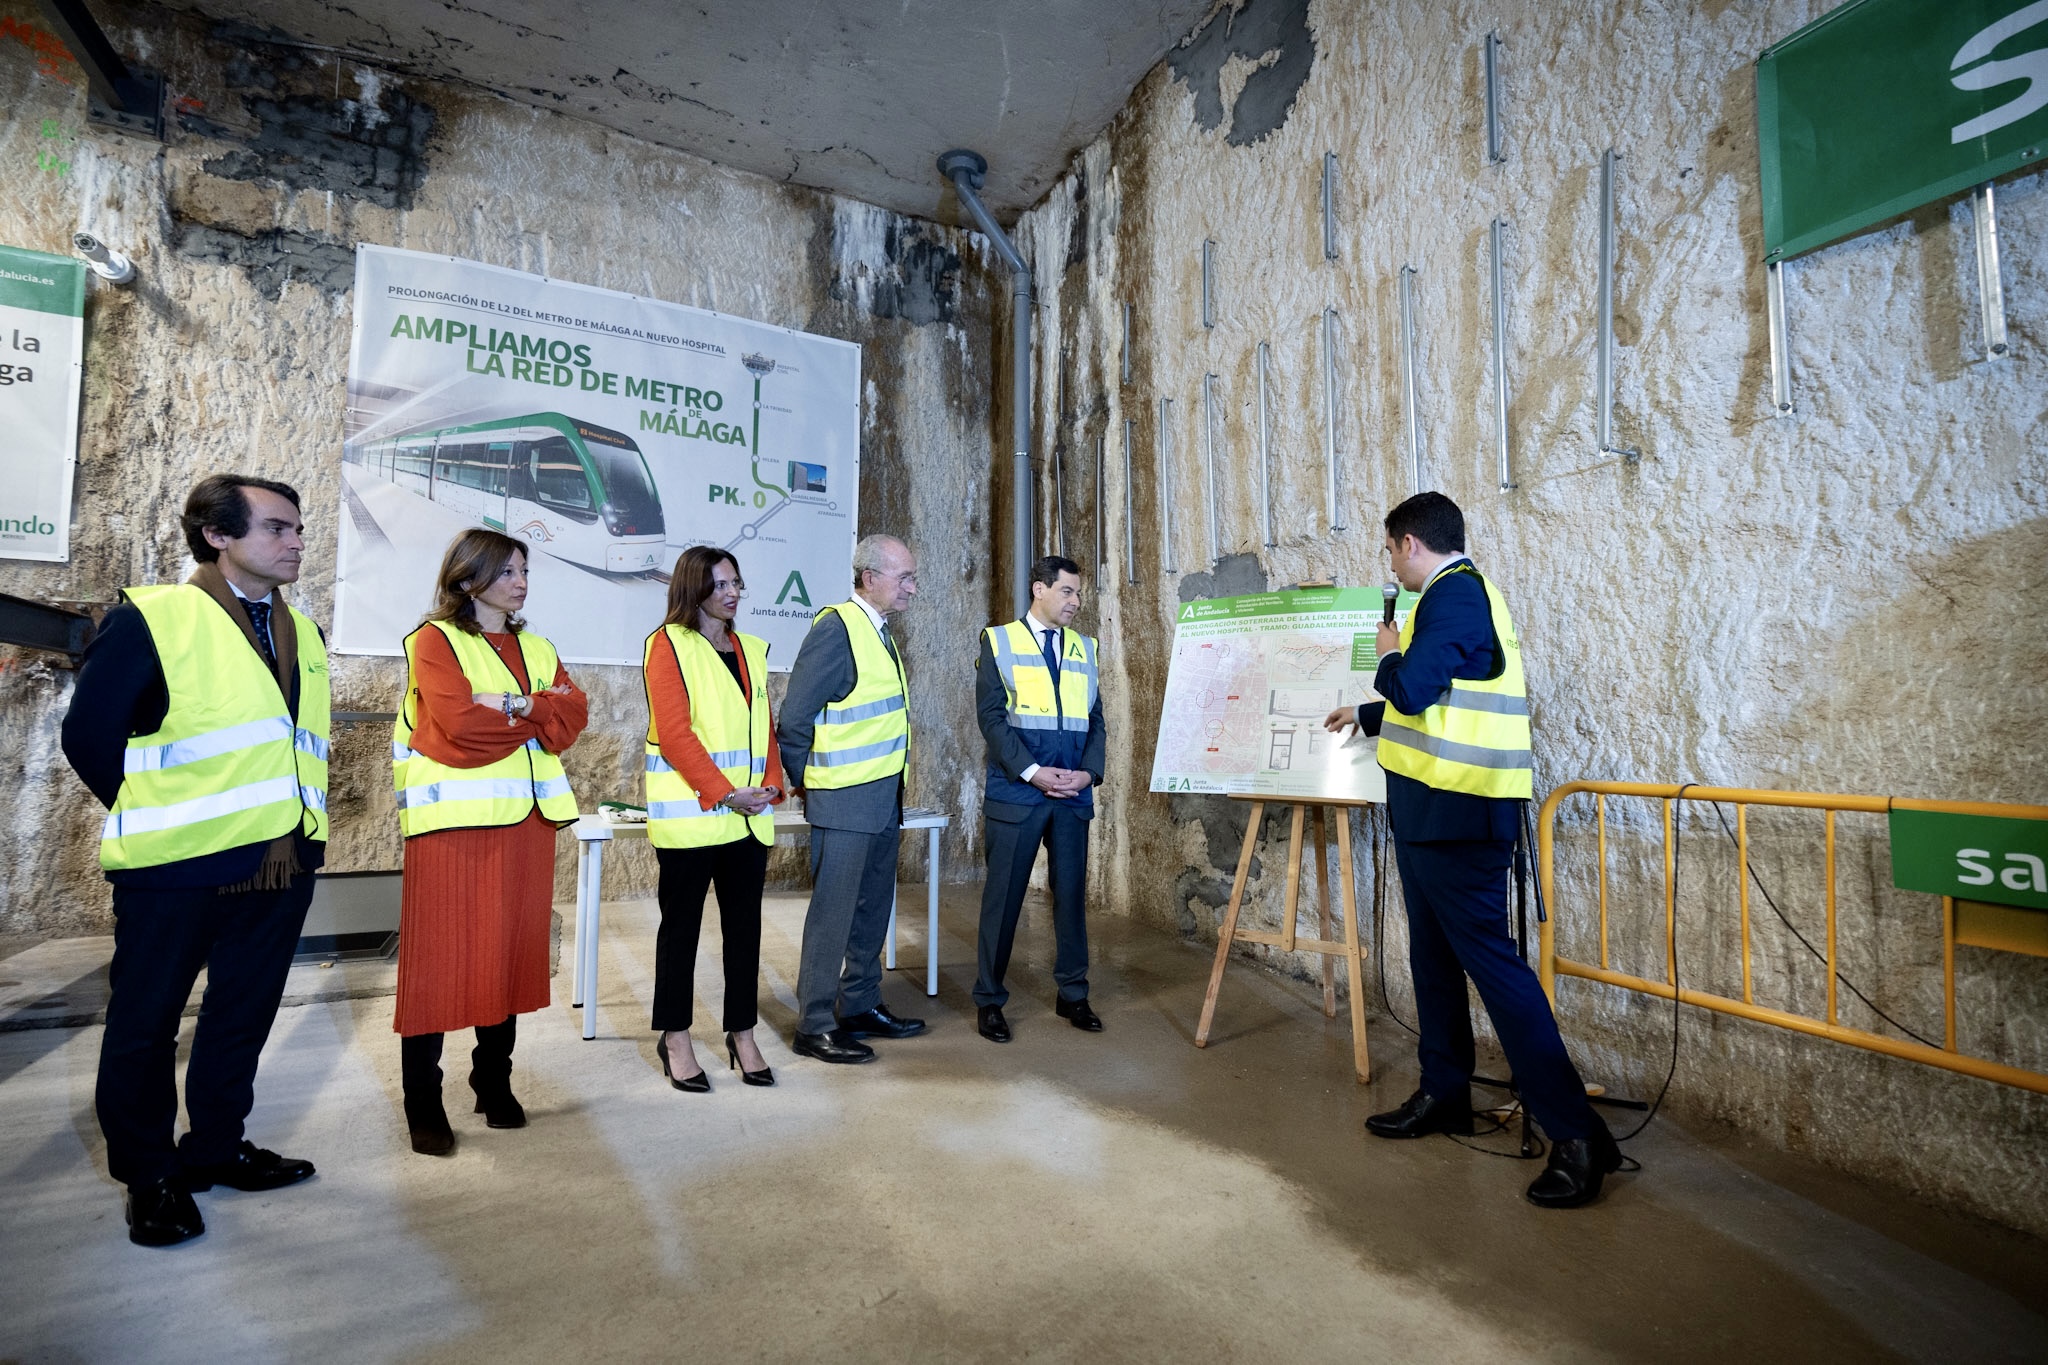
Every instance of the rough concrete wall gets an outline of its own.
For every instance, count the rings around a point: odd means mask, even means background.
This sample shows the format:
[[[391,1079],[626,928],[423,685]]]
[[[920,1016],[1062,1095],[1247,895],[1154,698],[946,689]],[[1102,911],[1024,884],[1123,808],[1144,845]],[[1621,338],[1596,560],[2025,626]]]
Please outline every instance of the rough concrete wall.
[[[0,242],[64,253],[74,229],[89,229],[134,257],[139,279],[126,290],[94,285],[88,305],[86,381],[70,564],[0,563],[0,590],[40,600],[109,603],[122,585],[180,579],[190,570],[175,520],[187,489],[203,473],[230,468],[290,480],[305,497],[309,565],[294,598],[320,622],[331,622],[339,460],[355,242],[430,250],[705,307],[863,343],[861,530],[907,534],[934,568],[905,630],[922,734],[972,733],[971,690],[939,682],[985,620],[990,284],[985,242],[966,234],[744,174],[475,91],[409,81],[243,29],[147,11],[102,11],[120,48],[165,71],[174,111],[168,146],[88,130],[83,79],[27,4],[5,0],[0,7],[0,156],[11,177],[0,201]],[[109,899],[95,862],[100,809],[64,765],[56,739],[71,680],[49,657],[0,648],[0,775],[13,816],[0,829],[0,932],[103,933]],[[381,723],[343,728],[337,743],[331,869],[396,868],[400,858]],[[645,703],[637,670],[584,665],[593,723],[568,760],[585,802],[638,792]],[[918,747],[912,798],[977,814],[979,748],[931,742]],[[389,711],[403,681],[397,660],[345,658],[334,669],[338,709]],[[652,886],[653,859],[636,844],[615,861],[608,892],[642,894]],[[783,850],[771,873],[786,885],[806,876],[800,852]],[[574,841],[562,837],[557,896],[570,895]],[[947,840],[955,875],[967,870],[964,837]],[[906,859],[906,875],[922,878],[921,853]]]
[[[1411,491],[1401,404],[1397,271],[1415,266],[1425,481],[1465,508],[1476,558],[1513,604],[1530,672],[1539,794],[1577,777],[2022,802],[2048,801],[2048,647],[2013,608],[2048,588],[2048,252],[2048,177],[2019,175],[2001,187],[2010,359],[1980,353],[1968,205],[1940,203],[1805,258],[1788,270],[1797,414],[1771,416],[1752,67],[1755,53],[1828,9],[1826,0],[1742,6],[1250,2],[1219,16],[1152,73],[1117,122],[1021,227],[1041,274],[1043,445],[1088,453],[1088,471],[1045,469],[1043,504],[1065,503],[1068,543],[1094,548],[1093,440],[1107,436],[1103,565],[1096,582],[1116,735],[1093,886],[1101,904],[1213,942],[1244,827],[1243,806],[1146,792],[1175,602],[1309,580],[1370,584],[1386,577],[1378,517]],[[1671,1103],[2018,1226],[2048,1231],[2048,1098],[1689,1009]],[[1939,905],[1891,889],[1881,824],[1845,815],[1838,830],[1841,970],[1902,1027],[1941,1041]],[[1683,819],[1677,940],[1686,984],[1737,996],[1743,987],[1735,858],[1710,808]],[[2017,1066],[2048,1070],[2048,962],[1959,949],[1959,1046]],[[1654,1096],[1670,1063],[1670,1004],[1566,980],[1559,1011],[1592,1076],[1623,1092]],[[1662,978],[1662,829],[1655,809],[1609,803],[1611,959],[1618,969]],[[1824,946],[1820,817],[1753,812],[1756,875],[1807,940]],[[1607,145],[1620,150],[1615,439],[1640,461],[1599,454],[1594,437],[1599,162]],[[1826,972],[1752,889],[1752,989],[1760,1002],[1824,1011]],[[1566,954],[1597,960],[1592,805],[1582,797],[1560,815],[1559,929]],[[1515,491],[1499,490],[1493,454],[1488,224],[1505,218]],[[1337,310],[1341,532],[1325,519],[1320,324],[1325,306]],[[1260,543],[1255,348],[1271,344],[1276,547]],[[1485,161],[1481,43],[1493,26],[1506,42],[1505,165]],[[1201,401],[1203,374],[1217,375],[1220,562],[1210,563],[1204,520]],[[1248,915],[1277,924],[1283,829],[1271,826],[1251,873]],[[1412,1018],[1397,890],[1382,946],[1394,1012]],[[1338,153],[1338,259],[1324,260],[1318,184],[1325,150]],[[1199,320],[1203,239],[1216,242],[1216,326]],[[1376,881],[1377,815],[1358,852],[1362,916]],[[1119,381],[1121,304],[1135,305],[1134,381]],[[1843,1022],[1902,1037],[1842,987]],[[1320,964],[1253,950],[1278,968],[1306,976]],[[1120,446],[1125,418],[1135,421],[1128,494]],[[1125,561],[1127,495],[1137,556]]]

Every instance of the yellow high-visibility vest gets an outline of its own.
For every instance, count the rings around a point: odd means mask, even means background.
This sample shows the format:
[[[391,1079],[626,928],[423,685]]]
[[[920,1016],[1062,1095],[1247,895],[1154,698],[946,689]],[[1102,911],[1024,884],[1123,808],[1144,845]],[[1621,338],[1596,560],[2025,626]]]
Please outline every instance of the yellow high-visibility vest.
[[[910,743],[906,677],[864,608],[855,600],[822,608],[813,623],[835,614],[847,631],[857,672],[854,688],[843,700],[823,706],[814,718],[813,746],[802,781],[806,789],[840,789],[886,778],[905,771]]]
[[[473,692],[522,692],[521,685],[487,639],[443,621],[431,621],[406,637],[404,644],[408,665],[408,687],[394,726],[392,746],[394,778],[402,834],[406,837],[448,829],[500,827],[521,823],[536,807],[544,818],[561,827],[577,820],[577,804],[560,759],[533,739],[500,760],[473,768],[444,765],[409,747],[416,722],[417,690],[416,640],[421,631],[434,627],[448,640]],[[553,684],[559,657],[550,642],[529,630],[516,635],[530,684],[536,692]]]
[[[297,829],[312,839],[325,841],[331,700],[327,655],[315,623],[289,605],[297,639],[299,714],[295,724],[275,674],[252,647],[240,627],[205,590],[190,584],[126,588],[124,596],[138,608],[149,630],[163,672],[170,705],[157,731],[128,739],[121,787],[103,828],[100,864],[111,871],[167,864],[278,838]]]
[[[759,786],[765,777],[770,733],[765,640],[735,631],[729,633],[743,656],[748,692],[743,695],[717,650],[698,632],[673,623],[647,637],[642,672],[652,669],[654,642],[665,634],[670,641],[690,700],[691,728],[723,775],[736,787]],[[749,817],[716,805],[707,811],[685,776],[662,756],[649,682],[649,717],[644,760],[649,842],[658,848],[703,847],[728,843],[750,834],[766,846],[775,842],[772,812]]]
[[[1498,677],[1484,681],[1455,679],[1443,697],[1416,716],[1405,715],[1387,704],[1376,753],[1381,767],[1438,789],[1489,797],[1526,800],[1532,797],[1531,731],[1526,685],[1518,641],[1503,598],[1496,587],[1468,564],[1460,564],[1446,573],[1472,573],[1483,585],[1505,664]],[[1399,648],[1407,650],[1422,603],[1437,580],[1432,578],[1399,633]]]
[[[1008,724],[1019,729],[1087,732],[1099,688],[1096,639],[1065,628],[1060,629],[1061,665],[1057,690],[1045,659],[1039,635],[1027,621],[1021,619],[1000,627],[987,627],[984,633],[1005,687]]]

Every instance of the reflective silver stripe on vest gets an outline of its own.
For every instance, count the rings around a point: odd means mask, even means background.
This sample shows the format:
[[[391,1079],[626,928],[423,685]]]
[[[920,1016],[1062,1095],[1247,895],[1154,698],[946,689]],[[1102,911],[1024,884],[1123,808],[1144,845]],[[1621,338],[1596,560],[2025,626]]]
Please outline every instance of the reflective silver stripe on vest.
[[[710,754],[715,767],[744,766],[751,756],[751,769],[756,777],[765,775],[766,763],[765,755],[752,755],[747,751],[734,750]],[[651,774],[674,774],[676,770],[660,754],[646,754],[644,758],[644,772]]]
[[[536,782],[516,778],[446,780],[403,789],[396,794],[400,809],[417,810],[445,801],[456,801],[545,799],[569,794],[569,785],[565,777]]]
[[[825,767],[849,765],[907,750],[907,736],[899,736],[891,740],[825,754],[813,752],[809,761],[812,766]]]
[[[1007,717],[1007,724],[1013,728],[1023,730],[1052,731],[1068,728],[1061,717],[1049,716],[1028,715],[1011,712]],[[1087,729],[1086,722],[1084,717],[1080,728]]]
[[[1442,759],[1471,766],[1495,769],[1533,769],[1530,750],[1499,750],[1454,742],[1394,723],[1390,718],[1382,725],[1381,738]]]
[[[1507,694],[1482,692],[1459,687],[1454,682],[1447,698],[1442,704],[1460,709],[1513,716],[1529,716],[1528,699]]]
[[[324,762],[328,761],[330,748],[328,740],[308,730],[301,728],[295,730],[295,748]]]
[[[109,840],[183,827],[276,803],[298,800],[299,786],[294,776],[290,774],[169,805],[110,812],[103,829],[103,838]]]
[[[650,803],[646,810],[650,820],[683,819],[724,815],[731,812],[715,807],[709,810],[704,809],[694,800]]]
[[[163,745],[130,747],[125,751],[123,765],[125,773],[160,770],[183,765],[272,742],[290,739],[294,731],[288,716],[277,716],[204,733]]]
[[[818,711],[814,724],[847,724],[884,715],[904,709],[905,701],[903,694],[899,691],[896,695],[876,701],[849,707],[827,706]]]
[[[327,794],[324,788],[301,786],[299,790],[302,802],[309,808],[324,813],[327,808]]]
[[[391,745],[392,751],[392,756],[394,763],[403,762],[419,756],[417,752],[394,740]]]

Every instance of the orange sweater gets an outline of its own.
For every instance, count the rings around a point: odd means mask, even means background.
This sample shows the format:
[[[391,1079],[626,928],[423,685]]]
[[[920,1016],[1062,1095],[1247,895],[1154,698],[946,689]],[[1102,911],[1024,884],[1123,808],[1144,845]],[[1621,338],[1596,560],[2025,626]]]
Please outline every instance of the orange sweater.
[[[713,763],[702,742],[692,728],[689,696],[671,640],[664,630],[655,641],[646,670],[647,692],[663,758],[680,773],[698,795],[701,809],[709,810],[735,787]],[[767,764],[763,785],[786,790],[772,714],[768,718]],[[737,654],[742,690],[752,694],[744,652]]]
[[[479,767],[505,757],[536,737],[548,752],[560,754],[572,744],[588,723],[588,700],[559,664],[557,674],[546,686],[568,685],[568,693],[535,695],[529,715],[508,722],[501,712],[474,703],[475,688],[462,670],[451,645],[438,629],[419,631],[415,648],[417,686],[413,700],[416,719],[412,747],[435,761],[455,767]],[[484,635],[520,683],[521,691],[534,692],[515,636],[509,632]]]

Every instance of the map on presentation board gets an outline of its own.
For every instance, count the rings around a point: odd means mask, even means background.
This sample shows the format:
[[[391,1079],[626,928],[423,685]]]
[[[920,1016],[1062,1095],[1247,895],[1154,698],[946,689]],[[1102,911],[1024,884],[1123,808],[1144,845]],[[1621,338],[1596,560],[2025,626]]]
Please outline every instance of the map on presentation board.
[[[1376,632],[1385,604],[1378,587],[1291,590],[1182,603],[1179,609],[1151,781],[1154,792],[1231,794],[1382,801],[1386,787],[1372,738],[1324,731],[1323,719],[1334,707],[1380,700],[1371,683],[1378,664]],[[1418,595],[1403,591],[1396,602],[1396,624],[1404,622]]]
[[[771,670],[788,670],[817,609],[847,596],[859,489],[860,347],[843,340],[444,256],[367,245],[359,248],[344,438],[335,652],[394,655],[432,601],[437,567],[451,538],[468,527],[492,527],[528,542],[531,579],[525,617],[568,661],[639,665],[645,638],[663,622],[669,572],[682,549],[705,543],[733,552],[749,591],[735,624],[769,642]]]

